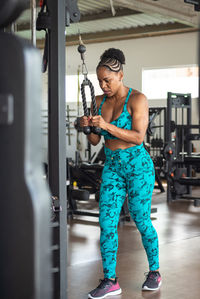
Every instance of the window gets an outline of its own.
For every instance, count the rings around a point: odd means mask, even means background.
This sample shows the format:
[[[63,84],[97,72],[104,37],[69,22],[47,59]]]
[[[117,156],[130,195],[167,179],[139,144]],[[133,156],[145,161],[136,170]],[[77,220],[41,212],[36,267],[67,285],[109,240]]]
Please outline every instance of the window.
[[[167,92],[180,93],[191,93],[193,98],[197,98],[199,92],[198,87],[199,83],[198,72],[198,66],[184,66],[182,67],[172,67],[163,69],[159,68],[160,69],[144,69],[142,72],[142,92],[146,95],[148,99],[167,99]]]

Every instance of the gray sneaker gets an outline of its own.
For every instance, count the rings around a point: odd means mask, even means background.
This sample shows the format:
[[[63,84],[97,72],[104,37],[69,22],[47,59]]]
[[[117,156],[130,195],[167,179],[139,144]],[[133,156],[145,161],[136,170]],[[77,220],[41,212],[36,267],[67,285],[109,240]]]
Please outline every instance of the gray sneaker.
[[[159,289],[162,283],[162,281],[160,273],[157,271],[150,271],[150,272],[146,274],[146,279],[142,286],[142,290],[148,290],[152,291],[157,290]]]
[[[120,287],[118,281],[117,283],[117,279],[113,280],[106,278],[104,280],[100,280],[101,282],[97,288],[93,290],[88,294],[88,298],[92,298],[99,299],[104,298],[108,296],[116,295],[121,294],[122,291]]]

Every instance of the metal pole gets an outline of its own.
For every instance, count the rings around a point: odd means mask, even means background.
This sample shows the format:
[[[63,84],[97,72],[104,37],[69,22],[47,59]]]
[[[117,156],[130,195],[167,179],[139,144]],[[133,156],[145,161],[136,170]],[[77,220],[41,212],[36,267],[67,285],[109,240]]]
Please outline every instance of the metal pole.
[[[37,16],[36,5],[36,0],[31,0],[31,40],[33,45],[36,46],[36,20]]]
[[[49,49],[48,88],[48,117],[49,121],[48,126],[48,154],[49,176],[49,185],[56,204],[55,221],[59,225],[54,227],[53,236],[53,245],[60,247],[53,254],[54,272],[53,299],[67,299],[67,232],[66,189],[66,119],[65,96],[65,0],[48,0],[48,6],[51,13],[51,28],[49,32]]]
[[[199,83],[198,98],[198,110],[199,114],[198,112],[199,116],[198,114],[199,118],[199,134],[200,132],[200,16],[199,19],[199,24],[198,29],[199,27],[198,38],[198,72],[199,80],[198,84]]]
[[[172,116],[172,109],[171,105],[172,107],[171,99],[172,101],[171,96],[171,92],[168,92],[167,97],[167,115],[166,130],[166,142],[167,142],[171,141],[171,137],[170,124]]]

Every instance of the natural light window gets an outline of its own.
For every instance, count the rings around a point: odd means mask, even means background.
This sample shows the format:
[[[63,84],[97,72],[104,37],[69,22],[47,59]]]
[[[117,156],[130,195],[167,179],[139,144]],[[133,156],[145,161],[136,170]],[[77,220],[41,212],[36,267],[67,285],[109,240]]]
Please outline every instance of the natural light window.
[[[78,94],[78,87],[79,85],[80,87],[84,77],[83,75],[67,75],[66,78],[66,102],[77,102],[79,95],[79,99],[81,102],[81,94]],[[102,90],[100,89],[98,80],[96,74],[88,74],[88,78],[92,83],[94,87],[95,93],[95,95],[99,95],[102,94]],[[89,103],[91,100],[90,91],[88,87],[87,86],[85,90],[86,92],[86,98]]]
[[[162,69],[144,69],[142,72],[142,92],[146,95],[148,99],[167,99],[167,92],[180,93],[191,93],[193,99],[198,97],[198,88],[199,84],[198,71],[198,66],[184,66],[182,67],[173,67]]]

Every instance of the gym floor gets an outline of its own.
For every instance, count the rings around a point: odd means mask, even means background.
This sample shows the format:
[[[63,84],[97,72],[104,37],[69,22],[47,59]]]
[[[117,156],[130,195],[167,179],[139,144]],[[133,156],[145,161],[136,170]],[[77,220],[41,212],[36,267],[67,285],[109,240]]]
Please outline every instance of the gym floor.
[[[124,222],[119,224],[119,244],[117,274],[122,291],[121,295],[114,296],[106,298],[127,299],[138,299],[142,298],[161,299],[200,299],[200,264],[199,260],[200,254],[200,207],[194,207],[193,201],[187,200],[177,200],[170,204],[166,204],[166,193],[161,193],[155,189],[153,194],[152,207],[157,207],[157,212],[152,214],[152,218],[153,224],[157,230],[160,244],[160,270],[163,280],[162,288],[158,291],[152,292],[141,292],[141,286],[145,278],[144,273],[148,271],[148,266],[146,256],[141,241],[140,236],[133,222]],[[99,232],[98,219],[94,217],[79,216],[76,216],[68,221],[68,238],[69,242],[68,255],[68,298],[73,299],[87,299],[87,293],[98,285],[100,277],[103,279],[100,253],[99,248]],[[84,205],[84,209],[88,208],[95,207],[95,202],[91,200]],[[194,188],[193,193],[199,196],[200,188]]]

